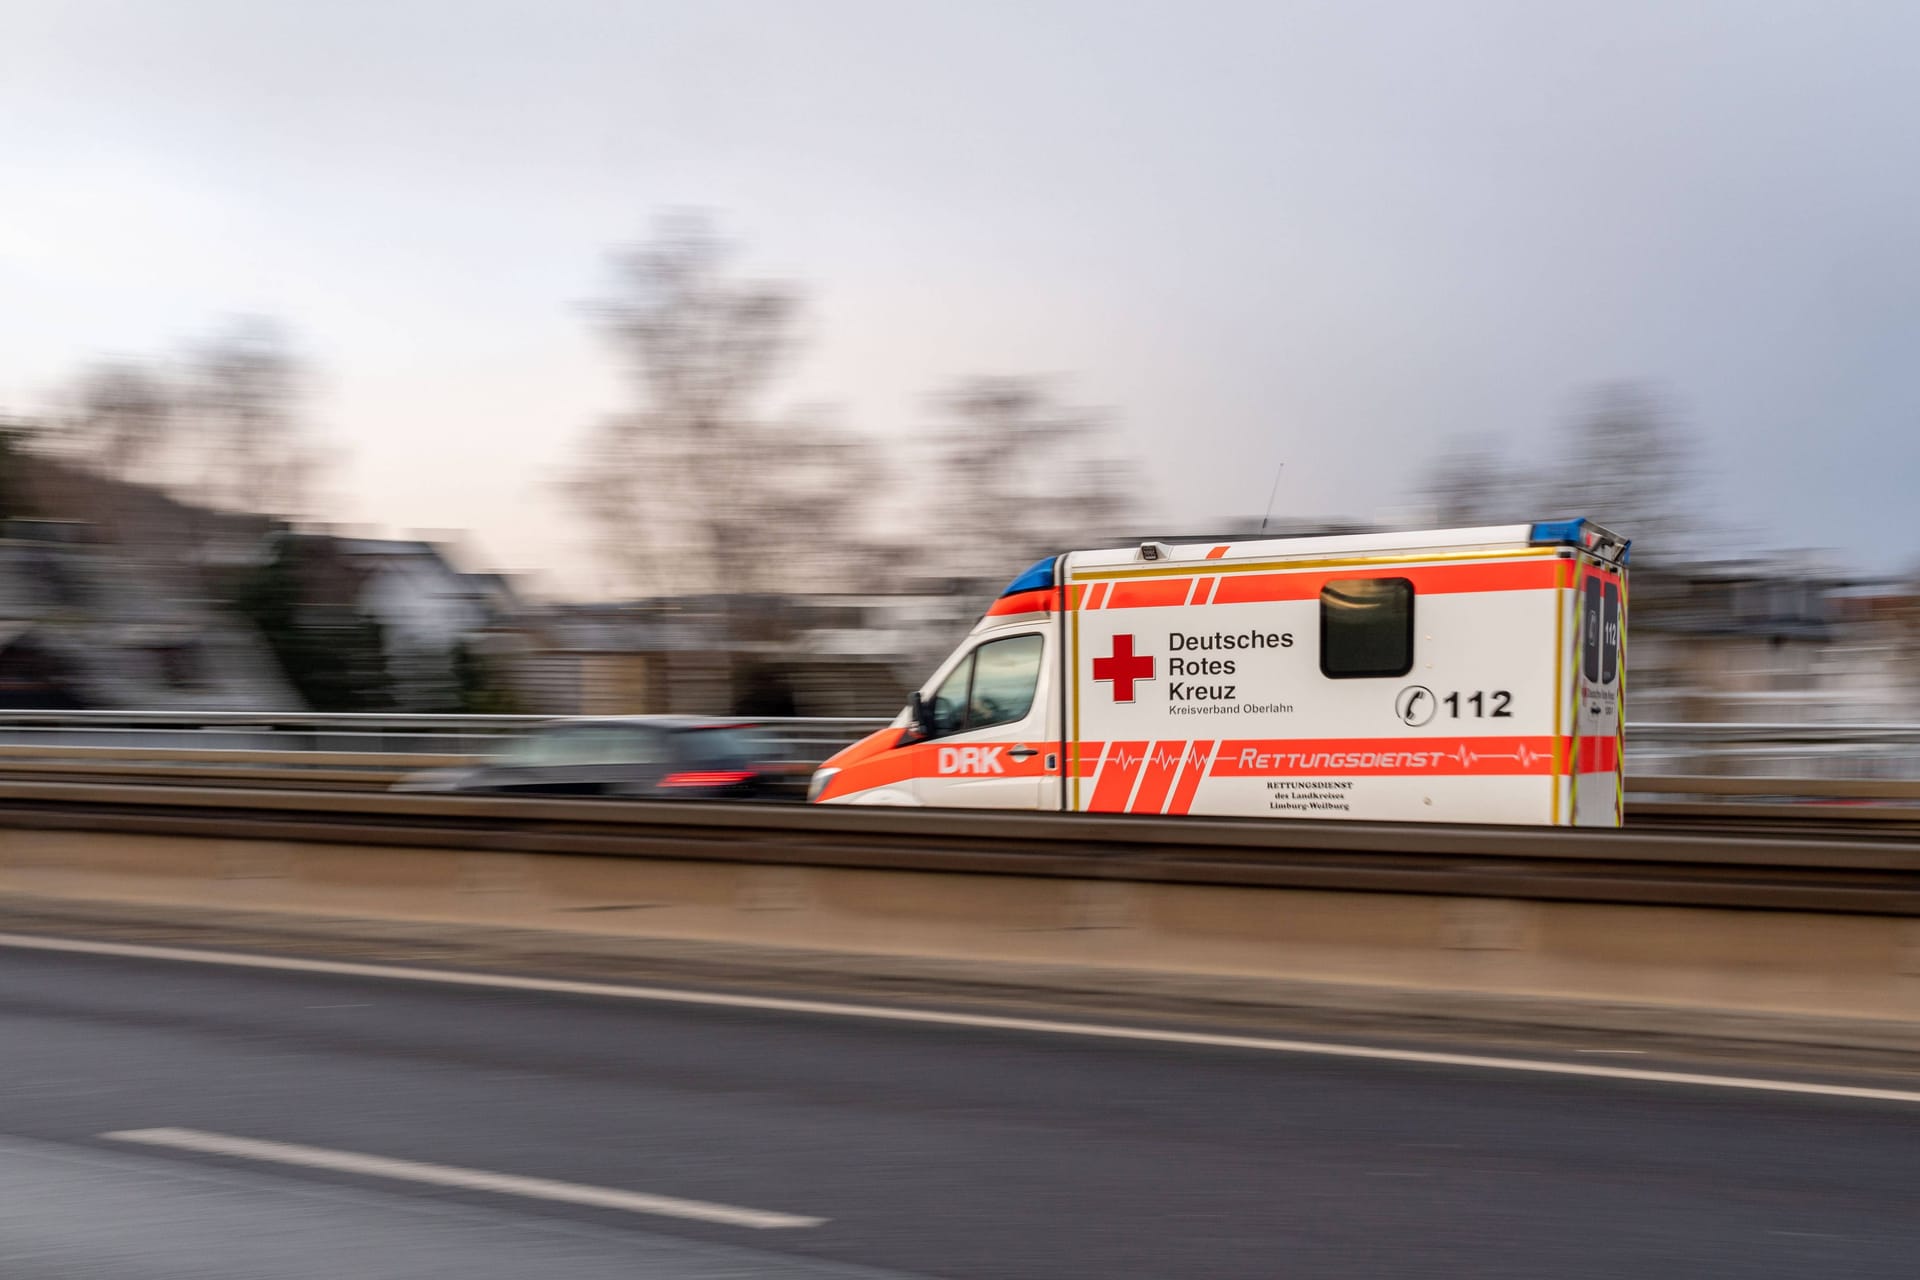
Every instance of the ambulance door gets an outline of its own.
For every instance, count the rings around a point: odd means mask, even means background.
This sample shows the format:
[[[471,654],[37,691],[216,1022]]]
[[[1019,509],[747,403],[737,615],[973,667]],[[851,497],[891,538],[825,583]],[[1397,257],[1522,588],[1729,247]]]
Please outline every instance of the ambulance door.
[[[1617,826],[1622,820],[1621,716],[1623,711],[1624,659],[1624,595],[1622,578],[1614,573],[1586,565],[1581,578],[1578,595],[1581,623],[1580,661],[1575,676],[1575,746],[1572,764],[1574,790],[1573,821],[1575,825]]]
[[[1055,665],[1049,661],[1051,629],[1030,629],[982,637],[931,695],[926,711],[927,736],[917,750],[930,755],[915,780],[916,796],[928,806],[1033,810],[1058,807],[1058,734],[1049,721]]]

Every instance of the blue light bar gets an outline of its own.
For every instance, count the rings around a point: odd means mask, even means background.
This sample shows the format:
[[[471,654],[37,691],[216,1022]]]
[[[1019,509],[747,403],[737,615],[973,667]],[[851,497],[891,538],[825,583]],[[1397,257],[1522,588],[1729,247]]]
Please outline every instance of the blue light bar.
[[[1050,556],[1037,562],[1013,581],[1002,593],[1003,597],[1027,591],[1051,588],[1054,584],[1054,568],[1057,558]]]
[[[1533,545],[1568,545],[1588,551],[1602,559],[1625,565],[1629,559],[1631,541],[1599,526],[1584,518],[1538,522],[1531,526],[1529,541]]]
[[[1537,522],[1532,525],[1530,539],[1531,545],[1583,545],[1582,532],[1587,523],[1583,517],[1566,520]]]

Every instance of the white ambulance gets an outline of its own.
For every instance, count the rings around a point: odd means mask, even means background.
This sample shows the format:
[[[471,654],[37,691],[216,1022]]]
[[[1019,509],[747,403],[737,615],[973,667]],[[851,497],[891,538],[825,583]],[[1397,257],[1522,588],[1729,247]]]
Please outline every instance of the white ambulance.
[[[1048,557],[1016,579],[891,726],[833,756],[812,777],[814,802],[1118,813],[1616,826],[1622,822],[1622,717],[1628,541],[1585,520],[1400,534],[1144,544]]]

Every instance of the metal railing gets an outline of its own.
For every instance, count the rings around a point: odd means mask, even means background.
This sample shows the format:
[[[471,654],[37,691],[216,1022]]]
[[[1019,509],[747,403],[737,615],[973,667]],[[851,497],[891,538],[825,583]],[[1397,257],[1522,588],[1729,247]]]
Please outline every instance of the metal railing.
[[[61,747],[278,752],[465,755],[481,753],[500,738],[566,717],[330,713],[52,711],[0,713],[0,747]],[[784,747],[793,760],[818,761],[887,723],[884,719],[820,718],[746,718]]]
[[[1881,723],[1806,724],[1630,722],[1627,731],[1627,764],[1629,775],[1679,773],[1758,777],[1804,777],[1842,779],[1920,780],[1920,725]]]
[[[344,755],[380,756],[384,766],[408,767],[407,757],[421,757],[418,762],[483,753],[502,738],[560,717],[332,713],[52,711],[0,714],[0,758],[57,760],[63,757],[129,761],[160,758],[157,752],[232,753],[231,759],[267,753],[278,768],[336,765]],[[1627,764],[1630,778],[1682,775],[1732,777],[1920,781],[1920,724],[1695,723],[1643,722],[1629,724]],[[889,722],[876,718],[765,718],[752,721],[777,742],[787,763],[809,766]]]

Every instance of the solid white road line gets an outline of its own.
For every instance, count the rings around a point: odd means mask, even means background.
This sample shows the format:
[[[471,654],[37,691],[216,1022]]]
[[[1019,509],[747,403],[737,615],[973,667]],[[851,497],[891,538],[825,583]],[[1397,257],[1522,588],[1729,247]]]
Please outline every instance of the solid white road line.
[[[1920,1104],[1920,1091],[1658,1070],[1577,1063],[1004,1016],[455,971],[0,933],[0,947],[358,978],[822,1016],[889,1022],[1363,1060],[1836,1098]]]
[[[543,1179],[271,1141],[257,1140],[182,1128],[153,1128],[102,1133],[101,1139],[465,1189],[757,1229],[802,1228],[822,1225],[824,1219]]]

